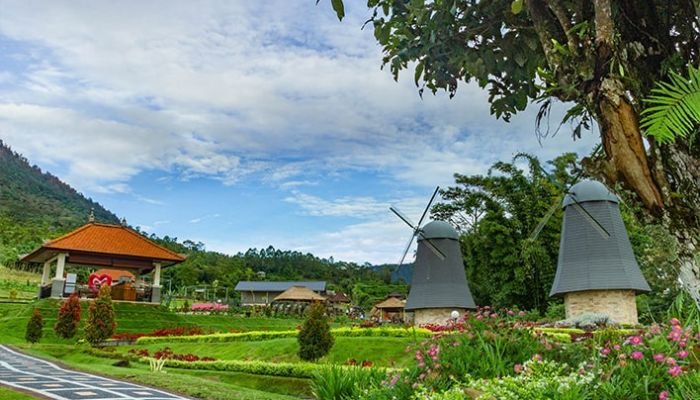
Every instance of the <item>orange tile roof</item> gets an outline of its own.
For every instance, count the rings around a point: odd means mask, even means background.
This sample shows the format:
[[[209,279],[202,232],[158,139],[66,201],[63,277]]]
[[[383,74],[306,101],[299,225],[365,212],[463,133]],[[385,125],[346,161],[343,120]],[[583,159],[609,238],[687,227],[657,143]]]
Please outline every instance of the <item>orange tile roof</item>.
[[[44,244],[41,249],[73,251],[126,256],[179,262],[184,261],[185,257],[156,244],[138,233],[124,226],[96,223],[92,222],[85,225],[69,233]]]

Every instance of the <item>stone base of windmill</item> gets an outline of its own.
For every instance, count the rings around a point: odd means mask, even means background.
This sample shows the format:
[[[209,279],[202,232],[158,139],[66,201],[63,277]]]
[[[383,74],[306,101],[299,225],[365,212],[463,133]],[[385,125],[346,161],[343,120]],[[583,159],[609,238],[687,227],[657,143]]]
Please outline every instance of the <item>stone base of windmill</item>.
[[[566,293],[564,298],[566,318],[569,319],[586,314],[604,314],[610,317],[613,321],[623,324],[638,324],[638,317],[636,303],[636,292],[633,290],[591,290]]]
[[[453,311],[458,311],[461,317],[469,310],[462,308],[427,308],[425,309],[417,309],[413,310],[413,324],[416,326],[431,324],[445,325],[451,322],[451,315]]]

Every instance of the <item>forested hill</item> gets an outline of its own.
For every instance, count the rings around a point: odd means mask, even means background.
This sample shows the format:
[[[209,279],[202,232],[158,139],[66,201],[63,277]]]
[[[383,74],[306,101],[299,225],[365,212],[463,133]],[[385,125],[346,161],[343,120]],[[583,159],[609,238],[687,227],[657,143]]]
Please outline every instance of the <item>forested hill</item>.
[[[0,263],[16,260],[18,254],[23,254],[36,247],[44,240],[55,237],[86,223],[90,210],[94,209],[96,220],[111,223],[119,222],[117,216],[94,201],[84,196],[52,174],[43,171],[35,165],[31,165],[27,159],[14,151],[0,140]]]

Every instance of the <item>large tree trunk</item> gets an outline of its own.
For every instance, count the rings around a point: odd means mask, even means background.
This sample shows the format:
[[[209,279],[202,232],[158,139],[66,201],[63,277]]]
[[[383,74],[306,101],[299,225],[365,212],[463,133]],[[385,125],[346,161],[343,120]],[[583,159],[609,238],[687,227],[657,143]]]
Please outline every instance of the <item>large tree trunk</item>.
[[[605,78],[598,91],[596,116],[601,128],[601,139],[607,157],[603,160],[586,160],[584,165],[590,172],[606,181],[609,185],[624,189],[620,194],[624,199],[645,206],[640,211],[642,220],[660,224],[667,228],[677,239],[679,246],[680,279],[684,287],[700,306],[700,261],[698,256],[700,236],[700,159],[691,153],[691,148],[680,142],[659,148],[652,142],[645,148],[638,124],[639,116],[622,92],[622,84],[611,78]]]

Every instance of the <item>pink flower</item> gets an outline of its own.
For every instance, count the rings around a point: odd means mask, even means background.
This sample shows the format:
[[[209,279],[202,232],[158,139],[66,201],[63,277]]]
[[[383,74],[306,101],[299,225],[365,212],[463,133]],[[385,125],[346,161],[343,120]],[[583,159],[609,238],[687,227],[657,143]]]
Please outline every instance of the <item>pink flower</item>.
[[[508,310],[507,313],[510,317],[511,316],[515,315],[515,312],[512,310]]]
[[[631,358],[635,360],[639,360],[643,359],[644,356],[642,352],[638,351],[635,351],[631,353]]]
[[[613,347],[613,348],[615,351],[619,351],[621,347],[619,344],[615,344]]]
[[[659,362],[664,362],[665,358],[665,355],[662,353],[656,353],[658,354],[654,354],[653,357],[654,361]]]
[[[600,354],[604,357],[605,357],[611,352],[610,348],[606,347],[602,349],[601,348]]]
[[[668,369],[669,376],[670,375],[674,377],[675,377],[679,376],[683,372],[680,366],[675,365]]]
[[[666,364],[670,366],[676,366],[677,363],[675,359],[671,357],[668,357],[666,360]]]
[[[543,360],[542,355],[538,353],[538,354],[533,355],[532,360],[539,362],[541,362]]]
[[[676,326],[680,325],[680,321],[677,318],[673,318],[669,320],[669,322],[672,326]]]
[[[668,400],[669,396],[669,392],[667,391],[662,391],[659,395],[658,399],[661,400]]]
[[[638,345],[642,344],[642,338],[639,336],[633,336],[629,338],[629,343],[633,345]]]
[[[685,350],[681,350],[676,353],[676,356],[681,359],[687,358],[689,354],[688,351]]]
[[[658,324],[654,324],[649,328],[649,332],[652,334],[656,335],[660,333],[661,333],[661,328]]]
[[[519,314],[519,316],[525,316],[526,314],[526,312],[524,311],[520,311]]]
[[[517,374],[521,373],[523,369],[523,365],[521,364],[515,364],[514,366],[514,370]]]

